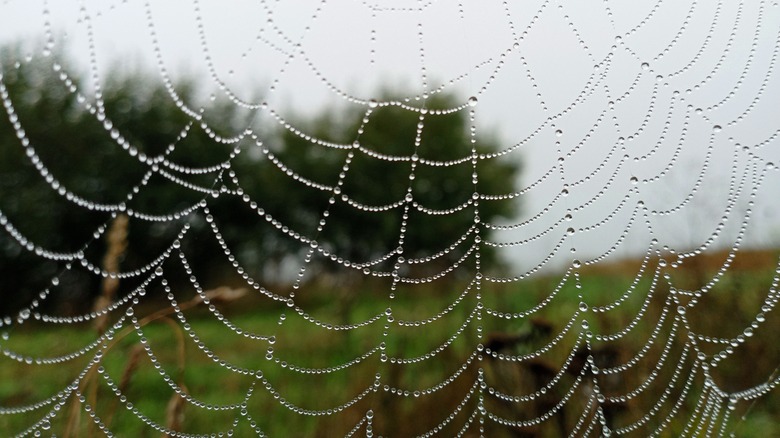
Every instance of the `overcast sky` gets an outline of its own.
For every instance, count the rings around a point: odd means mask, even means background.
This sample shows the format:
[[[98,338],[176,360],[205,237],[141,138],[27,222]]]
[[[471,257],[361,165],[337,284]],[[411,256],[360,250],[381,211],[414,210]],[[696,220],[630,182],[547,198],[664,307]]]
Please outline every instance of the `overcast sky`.
[[[542,216],[517,230],[494,233],[496,242],[521,241],[553,228],[532,242],[506,249],[520,274],[546,258],[562,242],[549,264],[560,266],[597,256],[617,244],[619,254],[643,252],[654,236],[664,245],[683,250],[700,245],[716,232],[731,199],[736,202],[715,245],[731,247],[754,191],[749,244],[779,243],[777,200],[780,176],[767,163],[780,163],[777,138],[766,143],[780,128],[776,104],[780,99],[780,83],[774,63],[778,47],[779,9],[774,2],[746,2],[737,21],[738,2],[663,2],[655,9],[655,2],[570,2],[560,9],[557,2],[545,2],[423,1],[234,1],[201,1],[199,10],[191,1],[155,1],[148,7],[141,1],[85,1],[81,12],[76,2],[48,1],[49,14],[44,14],[45,1],[1,0],[0,41],[39,41],[28,53],[39,58],[47,36],[46,18],[50,19],[53,45],[66,48],[78,64],[72,70],[89,71],[89,28],[80,17],[87,13],[94,35],[97,70],[102,81],[112,68],[158,70],[162,64],[175,84],[186,76],[199,77],[210,89],[193,107],[209,104],[205,96],[233,94],[248,101],[257,100],[259,88],[270,107],[281,114],[314,113],[326,105],[358,106],[375,96],[379,87],[388,84],[418,95],[443,87],[466,98],[476,96],[477,132],[497,132],[504,148],[523,143],[505,158],[524,162],[522,214],[507,224]],[[642,212],[673,210],[669,215],[650,215],[651,236]],[[746,185],[729,195],[729,181],[739,182],[745,175]],[[572,221],[558,221],[572,210]],[[578,232],[566,238],[569,226]],[[155,44],[147,11],[157,37]],[[558,196],[568,186],[568,196]],[[628,228],[634,210],[635,222]]]

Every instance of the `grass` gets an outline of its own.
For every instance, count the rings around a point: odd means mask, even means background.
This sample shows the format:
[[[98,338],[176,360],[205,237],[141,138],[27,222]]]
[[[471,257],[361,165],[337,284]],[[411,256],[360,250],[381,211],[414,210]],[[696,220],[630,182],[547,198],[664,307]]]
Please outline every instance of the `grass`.
[[[202,305],[189,307],[183,300],[182,311],[197,338],[216,354],[217,360],[242,368],[262,370],[264,380],[227,370],[216,363],[190,338],[173,312],[142,322],[167,304],[162,300],[137,307],[136,315],[143,325],[140,334],[131,329],[118,332],[98,367],[90,364],[94,350],[72,360],[52,365],[27,365],[4,357],[0,366],[0,405],[17,406],[35,402],[61,392],[83,369],[90,369],[78,388],[105,425],[122,436],[161,436],[159,432],[141,423],[132,412],[134,408],[158,424],[193,433],[227,431],[243,408],[269,436],[342,436],[359,422],[368,408],[377,412],[372,425],[388,437],[422,433],[448,416],[468,392],[481,365],[488,383],[511,393],[526,394],[544,386],[576,347],[579,320],[557,346],[538,358],[516,365],[483,356],[435,394],[415,397],[414,392],[426,389],[454,374],[473,351],[476,325],[481,325],[488,342],[495,347],[505,334],[524,339],[501,348],[505,354],[526,354],[548,343],[577,310],[581,295],[591,308],[615,302],[633,281],[625,266],[621,272],[583,272],[579,280],[570,276],[550,303],[531,317],[514,320],[484,316],[477,318],[432,360],[402,365],[380,360],[379,352],[348,368],[326,374],[301,374],[280,362],[310,368],[337,366],[362,355],[384,341],[389,358],[411,358],[422,355],[447,342],[471,313],[476,302],[473,290],[441,319],[421,327],[392,326],[388,337],[383,336],[385,320],[351,331],[325,330],[283,306],[269,306],[254,295],[218,305],[232,323],[246,331],[277,336],[273,344],[236,335]],[[729,272],[689,315],[688,322],[697,332],[737,336],[759,310],[775,275],[772,269]],[[780,331],[780,318],[770,313],[750,341],[737,347],[734,355],[713,372],[713,377],[725,390],[740,390],[766,380],[780,363],[780,351],[768,336]],[[76,351],[94,341],[96,333],[90,324],[61,326],[26,324],[14,331],[2,347],[34,357],[49,357]],[[301,305],[314,318],[334,324],[358,323],[383,312],[388,300],[367,290],[349,300],[332,300],[332,289],[311,287]],[[670,292],[661,282],[640,321],[623,339],[611,343],[592,340],[590,348],[602,368],[625,362],[643,346],[659,317]],[[561,278],[544,277],[512,285],[484,285],[482,293],[485,306],[516,313],[532,307],[554,289]],[[780,398],[776,391],[754,403],[739,402],[728,427],[742,437],[780,436]],[[445,292],[419,287],[399,290],[392,306],[395,321],[428,318],[447,308],[462,285]],[[605,408],[615,425],[631,423],[649,409],[663,391],[682,352],[685,331],[681,328],[674,337],[669,362],[657,376],[661,385],[650,385],[648,397]],[[560,383],[536,401],[519,408],[485,393],[485,403],[490,411],[507,418],[533,418],[554,404],[572,385],[585,353],[576,356]],[[643,306],[652,282],[646,274],[626,301],[607,314],[588,312],[589,329],[596,334],[611,334],[628,325]],[[71,395],[50,424],[62,436],[102,436],[81,405]],[[599,384],[607,395],[629,392],[650,375],[663,345],[656,341],[648,357],[620,379],[599,376]],[[384,384],[409,392],[408,398],[379,390],[334,416],[299,415],[280,405],[281,399],[307,410],[327,409],[345,403],[373,384],[378,371]],[[526,429],[530,436],[558,436],[561,427],[572,428],[582,410],[583,386],[557,419]],[[184,403],[164,381],[143,348],[153,351],[170,379],[202,403],[213,406],[242,403],[252,384],[255,392],[239,410],[215,411]],[[0,415],[0,429],[10,434],[21,432],[45,415],[50,407],[19,415]],[[699,389],[683,400],[682,410],[668,426],[665,436],[678,436],[686,427],[685,419],[695,407]],[[454,435],[475,408],[475,396],[442,432],[442,436]],[[103,376],[109,377],[133,404],[129,409],[112,393]],[[659,425],[668,410],[664,409],[635,435],[642,436]],[[235,436],[254,434],[249,421],[238,421]],[[509,430],[487,422],[487,436],[504,436]],[[671,319],[667,319],[660,339],[670,336]],[[683,382],[673,386],[672,399],[678,396]],[[694,388],[702,387],[699,375]]]

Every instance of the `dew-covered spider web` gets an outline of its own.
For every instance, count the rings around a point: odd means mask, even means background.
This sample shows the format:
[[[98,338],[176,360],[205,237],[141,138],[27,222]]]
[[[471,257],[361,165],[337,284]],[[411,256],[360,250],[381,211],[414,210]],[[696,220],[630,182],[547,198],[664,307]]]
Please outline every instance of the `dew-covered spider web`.
[[[3,435],[50,436],[764,436],[779,433],[776,388],[780,383],[778,227],[780,102],[780,9],[776,1],[368,1],[5,1],[0,2],[0,24],[5,51],[0,59],[0,142],[1,297],[0,420]],[[147,82],[129,92],[118,79],[142,70]],[[458,135],[436,129],[453,122]],[[332,117],[310,121],[325,108]]]

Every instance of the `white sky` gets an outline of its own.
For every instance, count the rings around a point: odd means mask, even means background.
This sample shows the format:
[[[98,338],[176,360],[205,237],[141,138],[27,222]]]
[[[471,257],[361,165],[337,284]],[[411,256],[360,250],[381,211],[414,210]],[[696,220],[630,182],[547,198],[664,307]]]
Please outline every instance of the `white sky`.
[[[477,130],[497,130],[506,148],[539,130],[515,155],[524,161],[523,187],[553,170],[552,175],[522,196],[523,212],[517,223],[538,214],[569,183],[569,195],[552,205],[542,218],[518,231],[496,233],[496,241],[524,240],[548,228],[570,209],[577,210],[571,222],[562,223],[534,242],[507,250],[519,273],[543,260],[571,226],[579,230],[605,219],[626,195],[626,206],[603,226],[568,237],[550,264],[568,265],[574,257],[586,260],[609,249],[626,229],[632,209],[641,200],[649,211],[669,209],[683,201],[695,186],[694,199],[676,213],[650,219],[659,244],[682,250],[705,241],[716,229],[728,204],[728,180],[750,171],[750,163],[780,163],[778,139],[757,147],[780,128],[776,102],[780,101],[780,84],[776,68],[770,68],[778,47],[779,8],[770,1],[760,15],[759,2],[745,2],[739,26],[734,26],[739,4],[725,1],[716,16],[717,2],[697,2],[683,31],[677,35],[691,8],[691,2],[662,2],[656,11],[653,2],[568,2],[560,9],[557,2],[509,2],[508,12],[500,2],[464,1],[461,15],[458,2],[378,1],[200,1],[200,15],[189,1],[153,1],[150,8],[164,66],[169,69],[174,83],[184,75],[200,77],[217,94],[223,94],[215,78],[243,99],[252,100],[256,89],[274,84],[275,91],[266,95],[269,105],[281,113],[313,113],[328,104],[352,105],[323,83],[300,54],[286,64],[299,43],[309,61],[333,87],[359,99],[369,99],[383,83],[423,93],[423,64],[430,90],[454,80],[446,89],[477,97]],[[93,25],[99,73],[108,75],[109,67],[158,69],[143,1],[83,1]],[[0,43],[24,39],[45,41],[44,1],[6,0],[0,2]],[[90,59],[86,26],[80,20],[78,2],[49,1],[55,45],[66,46],[85,72]],[[777,200],[780,177],[776,168],[768,172],[755,199],[748,243],[780,243]],[[717,244],[730,247],[748,203],[753,175],[749,179]],[[641,214],[620,245],[619,253],[643,252],[651,239]],[[589,81],[599,81],[592,93],[567,112]],[[198,15],[202,17],[207,53],[198,34]],[[680,142],[686,112],[690,115],[684,141]],[[552,127],[545,119],[564,112]],[[670,111],[669,131],[659,143]],[[702,174],[712,137],[711,159]],[[602,111],[605,119],[589,134]],[[561,156],[565,158],[562,173],[556,167]],[[636,186],[630,183],[631,175],[641,180]],[[742,120],[729,124],[748,109]],[[619,136],[630,139],[616,146]],[[581,185],[573,183],[591,174]]]

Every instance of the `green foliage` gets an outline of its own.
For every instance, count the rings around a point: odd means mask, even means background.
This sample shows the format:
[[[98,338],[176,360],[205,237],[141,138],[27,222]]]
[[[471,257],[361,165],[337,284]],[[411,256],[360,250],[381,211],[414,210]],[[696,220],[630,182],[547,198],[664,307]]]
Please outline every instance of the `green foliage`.
[[[403,205],[384,211],[365,211],[348,204],[348,200],[370,207],[386,206],[403,201],[410,190],[415,203],[427,209],[442,210],[454,209],[469,202],[475,191],[482,193],[504,193],[513,188],[519,169],[518,163],[492,161],[478,169],[478,185],[473,184],[472,144],[467,110],[425,116],[419,136],[419,146],[415,146],[420,113],[395,105],[384,105],[375,109],[367,116],[361,112],[346,113],[331,110],[312,120],[295,122],[308,135],[332,143],[347,145],[359,144],[361,149],[338,149],[314,143],[296,132],[284,130],[276,144],[268,147],[269,151],[293,171],[314,182],[334,186],[338,183],[340,171],[344,173],[343,184],[332,205],[328,204],[329,193],[305,187],[303,183],[292,183],[302,189],[252,191],[276,217],[295,228],[312,232],[326,207],[330,215],[317,241],[345,259],[363,263],[393,252],[401,245],[401,230],[405,211]],[[406,213],[406,225],[402,243],[404,258],[419,258],[432,256],[448,247],[469,231],[474,223],[475,208],[469,205],[455,213],[443,215],[426,214],[411,206]],[[260,181],[259,187],[291,187],[290,178],[268,160],[255,164]],[[489,221],[513,215],[517,203],[510,200],[480,202],[479,207],[480,220]],[[470,237],[447,255],[417,269],[416,275],[441,271],[461,257],[473,241]],[[425,102],[430,111],[457,107],[459,101],[454,95],[438,94]],[[497,148],[495,141],[484,141],[488,136],[479,135],[477,154],[495,152]],[[493,248],[481,247],[481,258],[486,265],[497,262]],[[455,165],[433,166],[429,161],[444,162],[458,161]],[[378,158],[376,154],[400,158],[394,161]],[[342,168],[348,160],[348,154],[352,154],[347,171]],[[392,101],[392,96],[386,92],[383,101]],[[415,179],[411,179],[413,159]]]
[[[171,163],[198,168],[220,165],[232,157],[231,169],[245,193],[275,219],[304,236],[314,238],[340,258],[361,263],[378,258],[403,246],[405,258],[428,257],[450,246],[473,227],[475,210],[472,204],[449,215],[427,215],[410,206],[402,242],[403,203],[390,210],[378,212],[363,211],[343,201],[342,196],[366,205],[385,205],[402,201],[410,188],[415,202],[428,209],[451,209],[470,201],[474,192],[499,193],[510,189],[517,179],[518,165],[510,162],[481,165],[477,187],[472,182],[472,147],[467,110],[426,117],[415,148],[420,113],[392,105],[379,106],[364,122],[363,106],[356,110],[327,109],[315,118],[295,121],[301,131],[265,126],[257,115],[242,113],[232,102],[211,101],[203,114],[213,133],[192,120],[175,102],[162,84],[142,72],[109,72],[101,85],[102,110],[93,99],[71,92],[69,81],[82,94],[88,96],[93,85],[68,70],[62,55],[16,65],[19,54],[5,49],[0,57],[3,79],[20,125],[39,159],[58,182],[78,197],[99,204],[125,203],[128,209],[154,215],[169,215],[186,209],[206,198],[226,242],[253,276],[266,279],[291,257],[299,262],[308,247],[276,229],[237,195],[225,193],[217,198],[189,189],[157,172],[137,194],[132,192],[154,165],[151,161],[138,159],[166,156]],[[74,252],[93,239],[93,231],[111,220],[110,212],[89,210],[56,191],[41,176],[15,133],[17,129],[5,114],[0,119],[0,211],[31,241],[55,252]],[[158,222],[131,219],[129,233],[129,247],[121,267],[125,271],[144,266],[168,247],[186,220],[193,226],[184,249],[204,285],[218,284],[232,267],[216,267],[214,236],[200,213],[178,220]],[[4,231],[0,235],[0,293],[5,314],[29,302],[64,265],[39,258],[25,250]],[[62,276],[61,285],[47,303],[67,303],[74,312],[89,308],[99,288],[100,279],[76,267]],[[235,188],[226,173],[187,174],[158,163],[160,167],[178,179],[210,189]],[[473,242],[471,236],[445,257],[441,257],[410,274],[415,275],[441,271],[461,257]],[[513,201],[484,201],[479,205],[480,219],[487,222],[513,213]],[[349,154],[353,156],[339,195],[313,188],[293,177],[292,172],[321,185],[336,186]],[[187,103],[202,97],[194,80],[177,83],[175,92]],[[245,130],[250,119],[258,142],[245,138],[234,145],[214,141],[213,135],[232,137]],[[426,101],[429,109],[456,107],[461,98],[439,94]],[[86,258],[99,267],[106,249],[102,239],[88,246]],[[357,140],[363,148],[332,148],[310,141],[310,137],[350,145]],[[480,134],[476,153],[495,152],[496,144]],[[315,258],[309,272],[335,267],[329,259]],[[481,249],[484,264],[497,262],[490,248]],[[433,166],[424,161],[462,160],[457,165]],[[372,152],[403,158],[396,162],[371,156]],[[321,233],[316,230],[325,210],[330,215]],[[414,180],[409,178],[414,153],[417,159]],[[378,269],[391,269],[395,259],[391,258]],[[192,124],[183,139],[179,138],[187,124]],[[129,151],[116,140],[124,138]],[[125,290],[134,285],[123,282]]]
[[[127,201],[127,208],[154,214],[167,214],[194,204],[202,198],[203,193],[195,193],[157,175],[151,178],[145,190],[126,201],[152,165],[140,161],[137,156],[158,156],[173,142],[190,120],[173,102],[165,89],[143,74],[115,75],[101,87],[106,116],[96,110],[95,102],[80,97],[69,89],[64,67],[55,67],[53,59],[37,60],[19,65],[13,61],[19,57],[13,49],[0,52],[2,78],[19,124],[14,126],[5,110],[0,119],[0,209],[14,227],[31,241],[51,251],[69,253],[81,250],[84,244],[93,240],[93,232],[111,219],[110,212],[90,210],[71,199],[66,192],[59,193],[46,182],[34,165],[39,160],[58,184],[80,198],[96,204],[113,205]],[[45,287],[52,276],[62,271],[64,264],[46,260],[21,247],[6,231],[0,232],[0,307],[6,314],[27,303]],[[167,246],[182,224],[132,220],[130,229],[131,243],[122,266],[129,270],[146,264]],[[66,304],[66,312],[88,310],[99,287],[99,278],[75,267],[61,277],[60,286],[53,291],[54,299],[44,302],[44,308],[58,301]],[[215,144],[206,132],[194,126],[180,146],[176,158],[177,162],[219,163],[228,157],[230,149]],[[98,267],[106,250],[103,240],[91,243],[85,254]],[[196,90],[191,82],[176,90],[185,99],[190,99]],[[132,154],[122,148],[113,137],[120,133],[136,151]],[[73,86],[82,92],[87,83],[69,71]],[[32,149],[26,150],[16,133],[21,128]],[[229,109],[220,113],[227,127],[234,117]],[[36,157],[27,156],[33,149]]]

